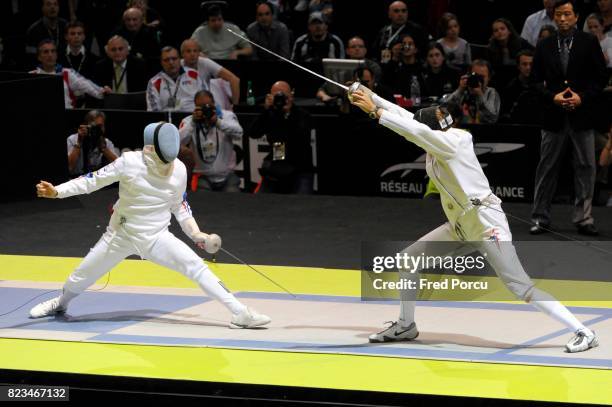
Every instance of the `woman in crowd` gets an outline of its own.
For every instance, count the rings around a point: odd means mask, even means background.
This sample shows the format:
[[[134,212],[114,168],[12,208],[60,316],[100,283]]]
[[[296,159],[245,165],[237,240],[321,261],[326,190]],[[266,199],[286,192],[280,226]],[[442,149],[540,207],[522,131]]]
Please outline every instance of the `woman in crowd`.
[[[486,52],[486,58],[493,66],[508,65],[516,65],[516,57],[519,51],[526,49],[533,49],[533,47],[525,40],[520,37],[509,20],[503,18],[499,18],[494,21],[492,25],[492,34]]]
[[[446,13],[441,16],[438,28],[440,38],[436,41],[441,44],[444,50],[447,64],[452,67],[459,68],[471,64],[471,49],[469,43],[464,39],[459,37],[460,31],[460,26],[457,17],[451,13]]]

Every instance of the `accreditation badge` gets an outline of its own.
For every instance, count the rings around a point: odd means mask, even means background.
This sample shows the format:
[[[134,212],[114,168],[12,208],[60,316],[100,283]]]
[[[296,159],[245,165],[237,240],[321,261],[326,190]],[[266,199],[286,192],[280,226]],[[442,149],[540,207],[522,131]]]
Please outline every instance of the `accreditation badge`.
[[[215,145],[211,140],[207,140],[203,146],[202,145],[204,157],[206,159],[216,158],[216,150]]]
[[[167,106],[170,108],[174,108],[178,107],[177,104],[178,101],[177,100],[174,96],[170,96],[168,99],[168,101]]]
[[[285,143],[281,142],[274,142],[272,146],[273,150],[273,155],[272,157],[273,161],[285,160],[286,156],[285,157],[286,152],[285,147]]]

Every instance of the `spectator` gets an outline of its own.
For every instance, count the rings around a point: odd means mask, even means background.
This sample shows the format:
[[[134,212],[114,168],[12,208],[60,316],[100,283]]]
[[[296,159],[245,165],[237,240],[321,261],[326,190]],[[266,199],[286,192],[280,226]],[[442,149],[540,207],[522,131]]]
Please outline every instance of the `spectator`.
[[[444,48],[440,42],[431,42],[428,46],[425,69],[423,72],[423,77],[424,87],[420,96],[439,98],[446,94],[452,93],[458,86],[460,75],[460,71],[456,69],[449,67],[446,61]]]
[[[364,40],[360,37],[356,36],[348,40],[346,50],[347,59],[363,60],[363,67],[366,67],[373,76],[373,82],[376,83],[380,82],[382,75],[382,71],[379,65],[374,61],[370,59],[366,59],[367,51]],[[343,97],[346,92],[335,85],[325,82],[319,89],[317,92],[317,98],[323,102],[327,102],[335,98]]]
[[[235,105],[239,103],[240,95],[240,79],[230,71],[208,58],[201,56],[201,51],[198,42],[193,39],[186,39],[181,46],[181,64],[195,70],[197,70],[203,85],[203,90],[210,90],[215,96],[215,100],[225,106],[223,93],[216,95],[215,88],[213,80],[218,78],[229,83],[230,89],[230,103]]]
[[[192,115],[188,116],[182,120],[179,130],[182,145],[186,147],[193,158],[195,165],[193,172],[199,175],[198,182],[198,187],[211,191],[239,192],[240,180],[234,172],[236,164],[236,156],[233,143],[242,141],[243,130],[235,114],[230,111],[217,109],[213,95],[209,91],[201,90],[194,96],[195,108]]]
[[[241,56],[247,57],[253,54],[253,50],[250,44],[246,41],[228,32],[225,27],[243,36],[246,36],[239,27],[231,23],[224,21],[222,9],[218,5],[214,5],[207,8],[207,22],[199,27],[193,32],[192,36],[198,43],[202,51],[211,59],[236,59]]]
[[[390,49],[395,40],[405,34],[409,34],[414,39],[417,49],[424,50],[429,40],[429,36],[421,26],[409,20],[408,7],[403,1],[394,1],[389,5],[388,12],[390,23],[380,30],[375,42],[375,52],[376,58],[380,58],[380,63],[385,63],[389,61],[391,57]]]
[[[142,10],[138,8],[133,7],[127,9],[123,14],[123,24],[116,30],[115,34],[120,36],[126,39],[130,45],[130,53],[135,56],[144,59],[147,63],[147,67],[150,69],[156,66],[159,55],[160,45],[158,39],[154,30],[146,26]]]
[[[68,4],[73,4],[72,9],[76,9],[76,15],[73,17],[84,23],[89,40],[95,39],[99,52],[98,56],[103,57],[103,53],[102,46],[107,43],[109,39],[117,29],[116,25],[121,22],[125,8],[126,0],[84,1],[70,0]],[[92,46],[91,51],[95,51]],[[77,3],[75,7],[74,3]]]
[[[533,61],[533,52],[529,50],[522,50],[517,56],[517,67],[519,74],[509,82],[502,94],[501,115],[505,121],[513,123],[532,124],[539,124],[539,105],[540,101],[537,94],[534,90],[530,83],[531,73]]]
[[[611,29],[612,27],[612,0],[597,0],[597,4],[598,10],[597,15],[601,16],[603,23],[602,22],[603,28],[603,32],[609,35],[612,35]],[[585,20],[583,27],[583,32],[590,32],[588,26],[588,22]]]
[[[572,145],[574,160],[575,196],[573,221],[579,233],[591,236],[598,234],[592,215],[592,205],[596,168],[593,124],[597,122],[597,117],[593,117],[596,110],[594,102],[606,84],[607,78],[604,58],[598,41],[592,36],[576,29],[578,17],[575,12],[573,0],[557,0],[554,6],[554,19],[559,31],[556,36],[549,37],[538,43],[534,59],[532,73],[534,83],[542,94],[543,123],[540,161],[536,170],[534,203],[532,213],[532,219],[535,224],[529,231],[533,234],[545,233],[550,225],[550,207],[555,192],[559,167],[567,144]]]
[[[401,49],[400,60],[396,62],[392,60],[383,66],[383,83],[390,88],[394,94],[399,94],[406,98],[411,98],[420,97],[420,90],[424,88],[422,73],[422,64],[417,57],[419,51],[415,44],[413,37],[405,33],[400,39],[402,47]],[[419,90],[419,95],[413,95],[414,81],[415,77],[417,81]],[[415,99],[413,103],[420,104]]]
[[[523,28],[521,33],[521,37],[534,47],[535,47],[539,39],[541,30],[545,26],[550,25],[554,27],[553,10],[554,0],[543,0],[543,9],[528,16],[524,23]]]
[[[313,178],[314,180],[312,160],[310,115],[304,110],[293,105],[293,91],[288,83],[280,81],[273,84],[264,104],[265,111],[254,121],[249,137],[257,139],[265,135],[271,150],[265,158],[260,172],[263,178],[262,183],[262,190],[266,192],[291,193],[313,193]]]
[[[95,75],[95,80],[101,84],[110,87],[114,93],[118,93],[123,94],[133,92],[141,92],[146,90],[147,86],[147,81],[146,77],[147,73],[146,64],[141,58],[129,54],[129,45],[126,39],[120,36],[116,35],[110,38],[104,49],[108,58],[106,58],[96,64]]]
[[[256,5],[256,21],[250,24],[247,28],[247,35],[251,40],[267,49],[272,51],[286,58],[290,58],[290,49],[289,30],[285,24],[274,19],[272,5],[266,1],[259,1]],[[255,47],[252,56],[253,60],[273,61],[277,61],[276,57]]]
[[[593,34],[598,40],[602,49],[606,63],[608,68],[612,68],[612,36],[604,35],[604,22],[603,17],[594,13],[587,17],[586,23],[591,34]]]
[[[83,76],[90,78],[94,77],[95,68],[98,58],[87,51],[84,45],[85,35],[84,25],[78,21],[67,23],[65,31],[65,38],[67,45],[59,57],[59,61],[62,66],[72,69]]]
[[[541,28],[539,33],[538,36],[538,42],[545,38],[546,38],[552,35],[556,35],[557,31],[556,27],[553,25],[546,25]]]
[[[462,116],[461,121],[464,123],[493,123],[497,122],[499,115],[501,101],[498,92],[493,88],[488,86],[491,78],[491,69],[490,64],[485,60],[477,59],[472,62],[468,75],[463,75],[460,79],[458,89],[447,99],[451,102],[457,103],[462,108]]]
[[[57,62],[57,50],[54,42],[50,39],[46,39],[39,43],[37,57],[41,65],[29,73],[36,74],[61,75],[63,80],[65,108],[70,109],[76,107],[76,98],[85,94],[101,100],[104,94],[112,91],[106,87],[102,88],[91,81],[80,75],[71,69],[63,68]]]
[[[149,81],[147,88],[147,111],[173,111],[192,112],[194,109],[194,98],[196,93],[202,89],[202,83],[197,71],[188,67],[182,67],[180,63],[178,52],[175,48],[168,46],[161,49],[161,62],[162,70]]]
[[[42,18],[38,20],[28,28],[26,36],[26,54],[30,56],[31,61],[35,61],[37,54],[37,48],[42,40],[49,39],[55,44],[56,49],[64,50],[66,46],[64,34],[67,21],[59,17],[59,5],[58,0],[42,0]]]
[[[450,67],[457,68],[462,68],[471,64],[472,61],[470,44],[464,39],[460,37],[460,26],[457,17],[451,13],[446,13],[441,16],[438,28],[438,33],[440,37],[438,41],[443,47],[446,58],[445,57],[446,62]]]
[[[92,110],[86,114],[83,124],[79,126],[77,133],[70,135],[67,139],[67,147],[69,171],[71,175],[82,175],[98,169],[112,162],[118,158],[118,152],[112,141],[106,138],[105,115],[102,111]]]
[[[373,71],[367,66],[359,67],[354,73],[353,78],[354,81],[358,81],[370,89],[379,96],[384,99],[388,101],[393,101],[394,99],[393,93],[390,88],[380,83]],[[345,102],[350,104],[347,98],[345,97]],[[354,109],[351,104],[350,110]]]
[[[307,65],[318,72],[322,72],[322,58],[338,58],[340,59],[345,57],[345,50],[341,39],[337,36],[328,32],[328,25],[324,17],[321,12],[315,12],[310,14],[308,21],[308,33],[297,38],[293,47],[291,59],[301,65]]]
[[[512,24],[508,19],[500,18],[494,21],[492,25],[492,33],[486,53],[487,59],[493,66],[508,65],[515,65],[517,53],[523,49],[534,49],[526,40],[519,37]]]
[[[164,28],[164,23],[162,18],[159,12],[154,9],[150,8],[148,0],[129,0],[127,6],[129,8],[137,8],[141,10],[143,17],[144,24],[151,29],[159,33]]]

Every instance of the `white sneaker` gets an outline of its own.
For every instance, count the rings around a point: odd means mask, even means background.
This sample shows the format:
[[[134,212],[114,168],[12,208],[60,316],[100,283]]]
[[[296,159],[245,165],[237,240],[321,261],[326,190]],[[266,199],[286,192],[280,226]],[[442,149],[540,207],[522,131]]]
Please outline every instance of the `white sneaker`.
[[[266,315],[257,313],[255,310],[249,308],[245,308],[245,310],[239,314],[233,315],[232,320],[231,318],[230,328],[252,328],[265,325],[271,322],[271,318]]]
[[[40,318],[56,314],[65,312],[66,308],[60,305],[60,297],[57,297],[50,300],[45,301],[37,305],[30,310],[30,318]]]
[[[410,341],[415,339],[418,337],[419,333],[414,321],[408,327],[404,327],[398,324],[398,322],[394,322],[388,321],[392,324],[388,328],[380,332],[373,334],[369,336],[369,342],[374,343],[388,342],[401,341]]]
[[[584,330],[584,329],[576,332],[574,337],[565,345],[566,352],[571,353],[580,352],[585,351],[591,348],[597,347],[599,343],[598,339],[595,333],[589,330]]]

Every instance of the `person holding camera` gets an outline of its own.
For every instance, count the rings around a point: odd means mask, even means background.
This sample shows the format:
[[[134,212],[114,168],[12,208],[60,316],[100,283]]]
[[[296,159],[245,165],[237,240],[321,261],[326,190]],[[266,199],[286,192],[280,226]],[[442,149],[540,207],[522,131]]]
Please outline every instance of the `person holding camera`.
[[[261,189],[265,192],[309,194],[313,192],[314,169],[312,163],[311,130],[310,115],[304,110],[295,106],[293,102],[293,90],[287,82],[279,81],[272,85],[270,92],[266,97],[264,106],[265,110],[255,121],[252,126],[249,137],[256,139],[266,136],[271,152],[265,157],[260,173],[263,178]]]
[[[477,59],[472,62],[469,72],[460,78],[459,85],[456,91],[451,94],[448,100],[461,106],[463,114],[461,120],[464,123],[496,123],[499,116],[501,101],[499,94],[494,88],[488,86],[491,76],[491,69],[490,64],[485,60]]]
[[[183,119],[179,127],[179,131],[181,138],[181,144],[188,149],[187,154],[191,154],[194,164],[193,172],[198,175],[198,187],[211,191],[240,192],[240,180],[234,172],[236,164],[236,155],[234,149],[234,142],[242,139],[243,131],[235,114],[231,111],[218,109],[215,105],[215,101],[211,92],[202,89],[194,96],[195,108],[192,115]]]
[[[118,154],[114,145],[105,135],[105,114],[97,110],[92,110],[86,114],[83,124],[79,126],[77,133],[70,135],[67,139],[68,163],[69,171],[71,175],[82,175],[98,169],[114,161],[118,158]]]

